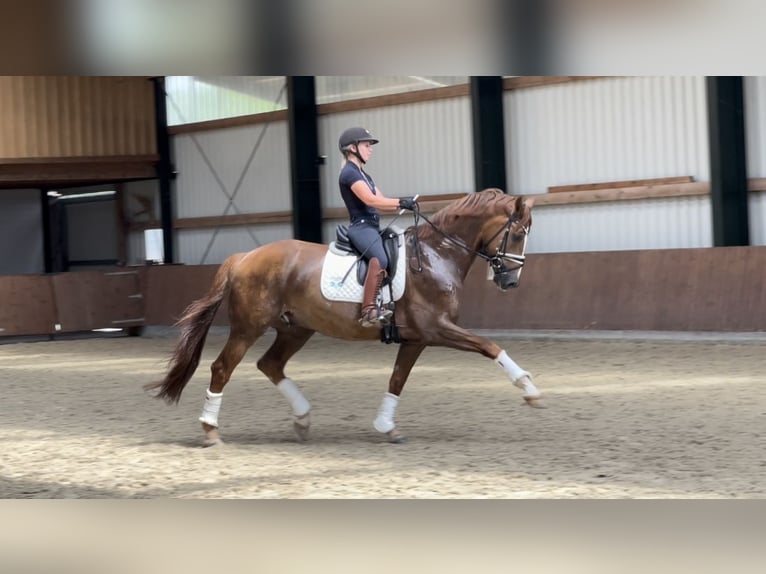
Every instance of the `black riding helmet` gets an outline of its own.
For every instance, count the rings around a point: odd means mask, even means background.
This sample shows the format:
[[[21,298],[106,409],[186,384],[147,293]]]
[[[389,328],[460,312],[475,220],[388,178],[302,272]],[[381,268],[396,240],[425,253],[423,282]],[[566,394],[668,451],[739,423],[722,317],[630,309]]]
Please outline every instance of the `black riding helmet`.
[[[370,132],[370,131],[362,127],[352,127],[345,130],[341,135],[339,139],[339,150],[343,153],[347,152],[352,153],[363,163],[365,163],[358,152],[351,149],[351,145],[356,145],[360,142],[364,141],[368,141],[373,145],[379,143],[379,140],[374,137]]]

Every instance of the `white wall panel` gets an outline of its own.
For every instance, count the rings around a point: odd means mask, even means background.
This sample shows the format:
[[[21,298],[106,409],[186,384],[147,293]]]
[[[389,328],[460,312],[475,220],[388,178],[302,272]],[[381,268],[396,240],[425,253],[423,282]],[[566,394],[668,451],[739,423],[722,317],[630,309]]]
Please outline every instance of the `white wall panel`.
[[[265,224],[249,227],[252,237],[244,227],[228,227],[219,229],[208,251],[208,246],[215,232],[213,229],[185,229],[177,231],[178,257],[178,262],[188,264],[207,264],[220,263],[233,253],[246,252],[264,244],[279,240],[292,238],[292,228],[290,224]]]
[[[745,77],[745,108],[747,164],[748,178],[761,178],[766,177],[766,77]]]
[[[427,195],[472,191],[473,187],[473,168],[470,100],[462,97],[368,110],[364,110],[319,116],[320,154],[328,156],[321,172],[322,204],[326,207],[343,207],[338,187],[338,179],[342,158],[338,150],[338,138],[344,129],[354,126],[366,126],[381,142],[375,146],[373,156],[366,168],[384,194],[395,197],[414,194]]]
[[[712,247],[711,204],[708,196],[692,196],[687,197],[601,203],[539,206],[534,209],[532,231],[530,235],[527,252],[532,253],[598,251],[706,247]]]
[[[618,77],[551,85],[510,91],[504,95],[509,185],[511,193],[544,193],[549,186],[635,179],[690,175],[701,181],[709,180],[705,86],[704,77]]]
[[[288,135],[286,121],[173,136],[174,161],[178,175],[175,183],[176,197],[176,213],[179,218],[222,215],[229,201],[221,188],[222,184],[229,195],[233,194],[240,179],[244,178],[233,201],[241,213],[252,213],[285,210],[290,210],[290,177]],[[249,167],[247,161],[260,139]],[[238,212],[231,208],[228,213],[233,214]]]
[[[749,193],[749,219],[750,241],[750,245],[766,245],[766,193],[762,192]]]
[[[509,191],[518,194],[542,193],[554,185],[689,175],[700,181],[709,181],[705,82],[703,77],[616,77],[514,90],[504,93]],[[338,135],[348,126],[363,125],[381,140],[367,168],[387,196],[465,192],[473,189],[473,167],[470,99],[464,97],[319,116],[319,153],[328,157],[320,172],[323,207],[343,207],[336,180],[342,160],[337,148]],[[235,201],[241,212],[249,213],[291,209],[288,134],[286,121],[173,137],[177,170],[177,217],[220,216],[228,203],[206,161],[210,162],[229,193],[233,191],[262,129],[267,130]],[[699,247],[712,245],[710,202],[708,197],[681,198],[538,207],[530,247],[531,252]],[[766,125],[766,107],[761,96],[766,86],[760,78],[748,78],[747,86],[748,118],[748,155],[752,178],[766,175],[766,161],[757,145]],[[222,229],[205,262],[219,262],[231,253],[255,247],[245,228]],[[198,264],[213,230],[184,231],[178,234],[179,261]],[[289,223],[273,228],[258,225],[251,228],[261,243],[292,236]],[[331,240],[336,221],[323,223],[325,238]],[[753,241],[765,241],[763,231],[753,231]],[[753,202],[752,214],[762,207],[760,197]],[[192,137],[196,139],[208,159],[203,158]]]
[[[286,108],[285,76],[167,76],[166,80],[168,125],[177,125],[266,112]]]
[[[378,96],[389,94],[395,94],[466,83],[470,80],[467,76],[377,76],[316,76],[316,99],[318,104]]]

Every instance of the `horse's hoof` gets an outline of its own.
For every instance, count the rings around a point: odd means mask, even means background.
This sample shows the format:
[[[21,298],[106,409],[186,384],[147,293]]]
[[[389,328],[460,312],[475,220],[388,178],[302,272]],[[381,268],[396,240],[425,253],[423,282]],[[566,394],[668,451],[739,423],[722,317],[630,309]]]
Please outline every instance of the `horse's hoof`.
[[[225,445],[221,438],[215,438],[211,439],[209,438],[204,440],[203,445],[205,448],[219,446]]]
[[[400,444],[406,442],[407,439],[405,435],[402,434],[395,428],[385,434],[389,442],[395,444]]]
[[[306,414],[299,417],[298,416],[294,417],[293,426],[294,431],[299,441],[303,442],[307,441],[309,436],[310,422],[310,413],[306,413]]]
[[[548,408],[541,396],[532,396],[526,397],[525,395],[524,399],[527,405],[533,408]]]
[[[220,438],[218,428],[213,426],[206,423],[201,423],[206,436],[202,446],[208,447],[215,446],[224,444]]]

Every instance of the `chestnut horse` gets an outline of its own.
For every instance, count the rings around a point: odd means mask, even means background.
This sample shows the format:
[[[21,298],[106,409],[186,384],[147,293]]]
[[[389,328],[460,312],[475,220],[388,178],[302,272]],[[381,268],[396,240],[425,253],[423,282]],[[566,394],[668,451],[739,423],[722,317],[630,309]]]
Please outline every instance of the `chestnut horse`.
[[[249,348],[270,327],[277,331],[274,342],[256,364],[284,396],[293,410],[293,428],[301,441],[308,437],[310,405],[294,381],[286,377],[284,367],[316,331],[338,339],[372,341],[380,338],[380,328],[359,325],[360,303],[328,301],[320,291],[321,268],[329,246],[295,240],[282,240],[258,247],[250,252],[232,255],[223,262],[207,295],[189,305],[178,323],[183,329],[163,380],[145,385],[145,389],[159,389],[155,396],[169,403],[177,403],[183,390],[197,368],[207,333],[222,300],[227,302],[231,334],[211,368],[212,374],[200,419],[208,445],[219,443],[218,416],[224,387]],[[441,346],[479,353],[497,362],[515,386],[521,389],[528,406],[545,407],[529,373],[520,368],[497,344],[457,326],[459,299],[463,282],[477,256],[488,262],[496,285],[503,290],[517,286],[525,259],[524,252],[531,223],[532,200],[509,196],[496,189],[489,189],[457,199],[428,218],[416,212],[426,222],[408,228],[404,234],[407,251],[406,288],[395,308],[394,321],[400,336],[400,345],[389,385],[372,426],[394,443],[405,439],[395,427],[394,416],[401,392],[412,368],[425,346]]]

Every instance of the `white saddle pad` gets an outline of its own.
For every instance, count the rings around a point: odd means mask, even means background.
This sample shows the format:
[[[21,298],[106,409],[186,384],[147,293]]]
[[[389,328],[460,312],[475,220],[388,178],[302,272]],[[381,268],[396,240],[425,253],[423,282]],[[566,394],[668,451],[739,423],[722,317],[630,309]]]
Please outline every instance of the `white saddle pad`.
[[[320,283],[322,295],[329,300],[361,303],[363,298],[363,286],[357,282],[356,257],[350,254],[341,255],[334,251],[331,246],[326,255],[323,264]],[[406,252],[402,232],[398,236],[399,252],[395,274],[392,286],[394,302],[399,300],[404,293],[406,278]],[[380,292],[384,303],[390,302],[391,298],[388,285],[384,285]]]

